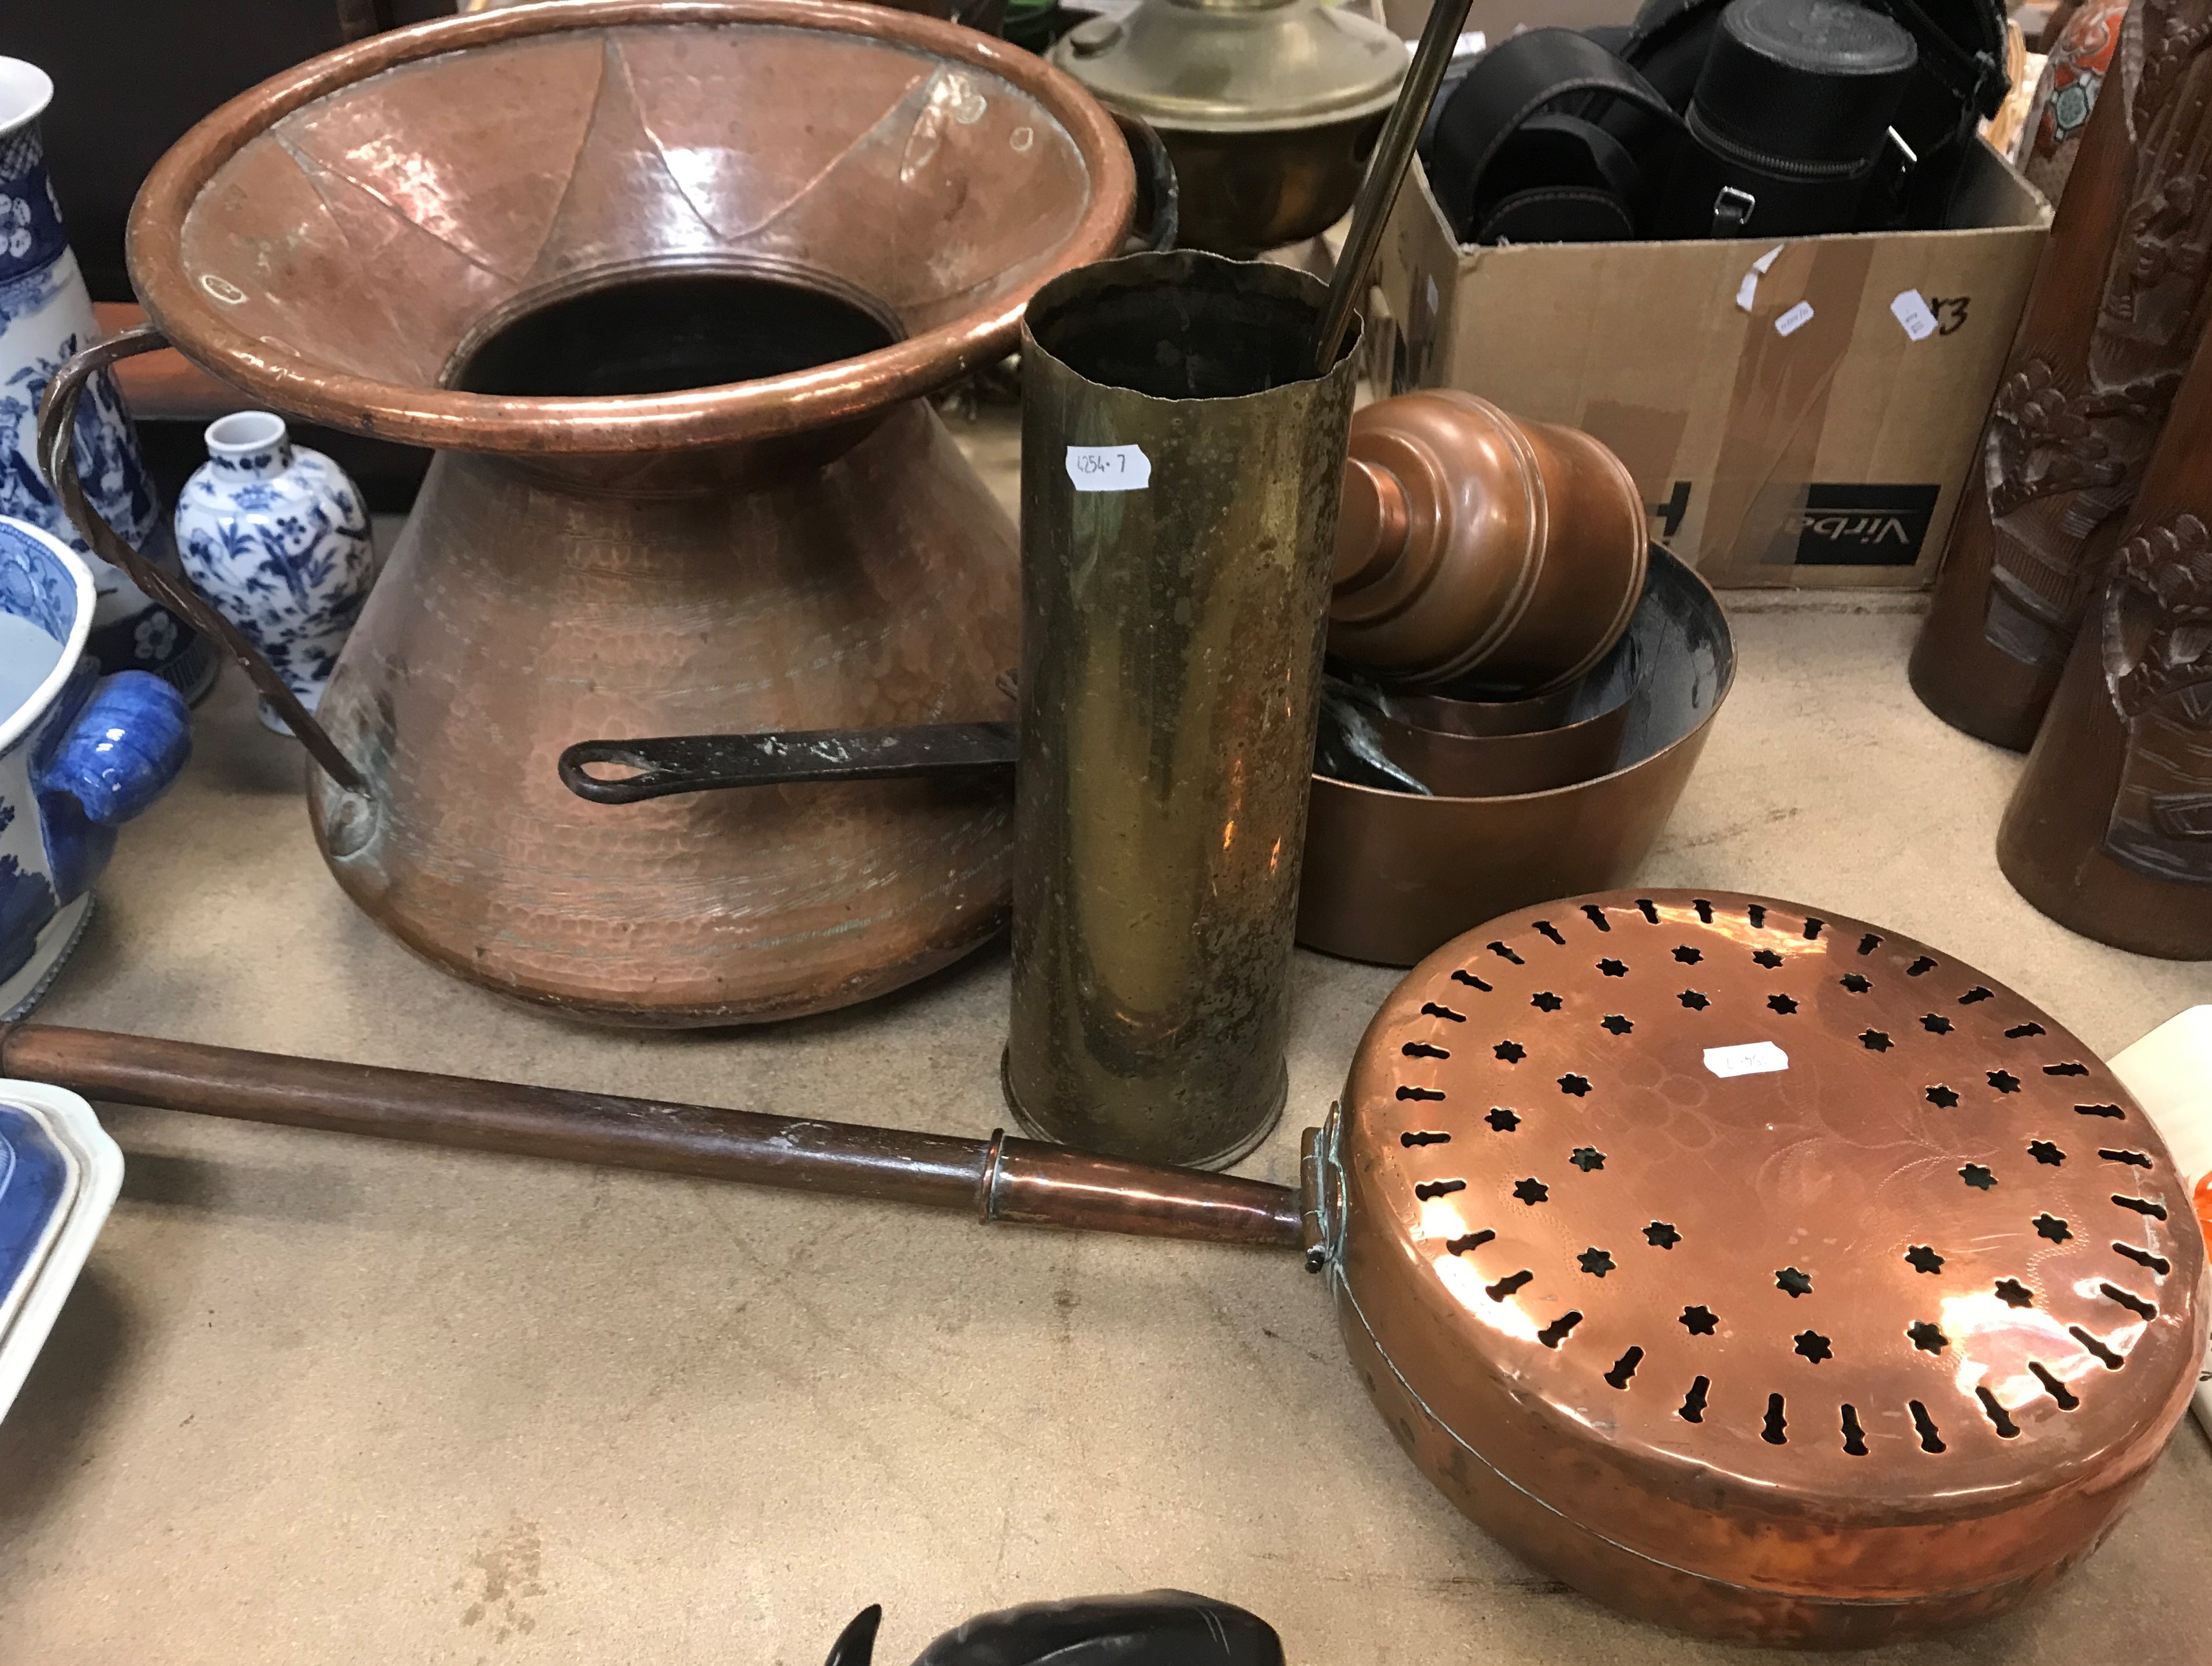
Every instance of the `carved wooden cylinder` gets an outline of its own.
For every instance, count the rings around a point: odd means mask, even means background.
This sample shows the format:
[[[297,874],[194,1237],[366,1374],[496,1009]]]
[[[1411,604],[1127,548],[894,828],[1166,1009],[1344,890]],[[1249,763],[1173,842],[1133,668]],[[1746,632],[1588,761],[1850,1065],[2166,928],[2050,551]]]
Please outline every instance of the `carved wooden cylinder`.
[[[2090,119],[1984,432],[1980,467],[1954,520],[1933,607],[1911,663],[1912,687],[1946,722],[1996,744],[2024,751],[2035,733],[2203,327],[2212,240],[2212,0],[2139,0],[2130,14],[2108,83]]]
[[[2136,510],[2078,639],[2000,830],[1997,856],[2007,877],[2036,907],[2072,930],[2136,952],[2179,959],[2212,959],[2212,340],[2199,347],[2145,476]]]

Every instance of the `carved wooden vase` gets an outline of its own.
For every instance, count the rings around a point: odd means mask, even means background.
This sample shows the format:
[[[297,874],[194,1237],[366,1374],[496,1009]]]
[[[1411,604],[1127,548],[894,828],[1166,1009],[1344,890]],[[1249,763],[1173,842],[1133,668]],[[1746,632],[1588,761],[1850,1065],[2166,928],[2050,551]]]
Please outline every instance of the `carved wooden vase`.
[[[1999,831],[1998,858],[2007,878],[2039,909],[2077,933],[2141,953],[2177,959],[2212,959],[2212,340],[2199,347],[2147,471],[2131,521],[2077,640]]]
[[[1955,727],[1998,745],[2024,751],[2033,739],[2203,327],[2212,246],[2212,0],[2137,0],[2125,24],[2110,81],[2091,116],[1984,435],[1979,478],[1972,482],[1953,526],[1935,601],[1911,662],[1911,685],[1931,710]]]

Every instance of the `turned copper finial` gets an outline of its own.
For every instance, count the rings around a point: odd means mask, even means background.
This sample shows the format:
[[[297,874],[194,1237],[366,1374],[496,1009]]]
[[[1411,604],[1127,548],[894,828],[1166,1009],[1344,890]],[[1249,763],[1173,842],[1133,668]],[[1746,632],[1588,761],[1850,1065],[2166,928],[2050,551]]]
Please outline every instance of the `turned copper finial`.
[[[1469,678],[1532,694],[1559,686],[1589,671],[1620,638],[1644,587],[1647,550],[1642,496],[1625,466],[1598,441],[1576,429],[1517,419],[1473,394],[1438,389],[1403,395],[1368,406],[1353,418],[1339,527],[1328,648],[1332,654],[1404,687],[1435,687]]]

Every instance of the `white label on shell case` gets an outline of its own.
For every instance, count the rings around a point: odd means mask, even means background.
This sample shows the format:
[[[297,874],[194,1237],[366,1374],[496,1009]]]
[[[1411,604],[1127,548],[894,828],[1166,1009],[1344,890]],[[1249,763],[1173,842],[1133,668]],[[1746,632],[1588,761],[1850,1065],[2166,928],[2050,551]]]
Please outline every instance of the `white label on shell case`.
[[[1774,327],[1778,334],[1786,337],[1810,321],[1814,315],[1814,308],[1808,302],[1801,301],[1776,319]]]
[[[1705,1049],[1703,1056],[1705,1067],[1717,1077],[1726,1078],[1786,1070],[1790,1067],[1787,1054],[1774,1043],[1764,1041],[1732,1046]]]
[[[1936,331],[1939,323],[1923,297],[1915,289],[1908,289],[1897,295],[1890,304],[1890,309],[1910,339],[1915,342],[1922,340]]]
[[[1108,492],[1136,490],[1148,488],[1151,471],[1149,459],[1138,444],[1110,446],[1069,446],[1066,452],[1066,470],[1076,489],[1082,492]]]

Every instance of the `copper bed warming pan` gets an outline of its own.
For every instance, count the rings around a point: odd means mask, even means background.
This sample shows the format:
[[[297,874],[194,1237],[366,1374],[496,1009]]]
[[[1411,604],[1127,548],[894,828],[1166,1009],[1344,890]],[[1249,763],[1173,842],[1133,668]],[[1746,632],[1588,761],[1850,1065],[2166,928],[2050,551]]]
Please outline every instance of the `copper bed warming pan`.
[[[1390,995],[1361,1040],[1340,1107],[1306,1140],[1302,1189],[1106,1158],[995,1134],[989,1142],[325,1063],[25,1024],[0,1032],[0,1073],[57,1082],[100,1097],[308,1126],[975,1210],[983,1218],[1301,1250],[1328,1282],[1354,1369],[1412,1459],[1471,1518],[1534,1566],[1627,1614],[1719,1638],[1800,1646],[1874,1645],[1997,1614],[2024,1602],[2091,1551],[2136,1491],[2189,1402],[2204,1336],[2206,1260],[2185,1185],[2144,1114],[2084,1045],[2017,995],[1938,951],[1861,922],[1742,895],[1618,891],[1552,903],[1495,921],[1428,958]]]
[[[1616,756],[1586,778],[1546,789],[1473,796],[1427,795],[1364,784],[1317,769],[1310,802],[1297,927],[1298,942],[1327,953],[1386,964],[1411,965],[1452,937],[1494,915],[1547,898],[1626,883],[1656,839],[1683,791],[1734,678],[1734,642],[1717,598],[1697,574],[1656,544],[1650,548],[1645,586],[1627,632],[1606,663],[1574,689],[1568,715],[1602,713],[1611,702],[1610,683],[1632,684]],[[1566,744],[1579,730],[1554,728],[1537,756],[1554,768],[1571,761]]]

